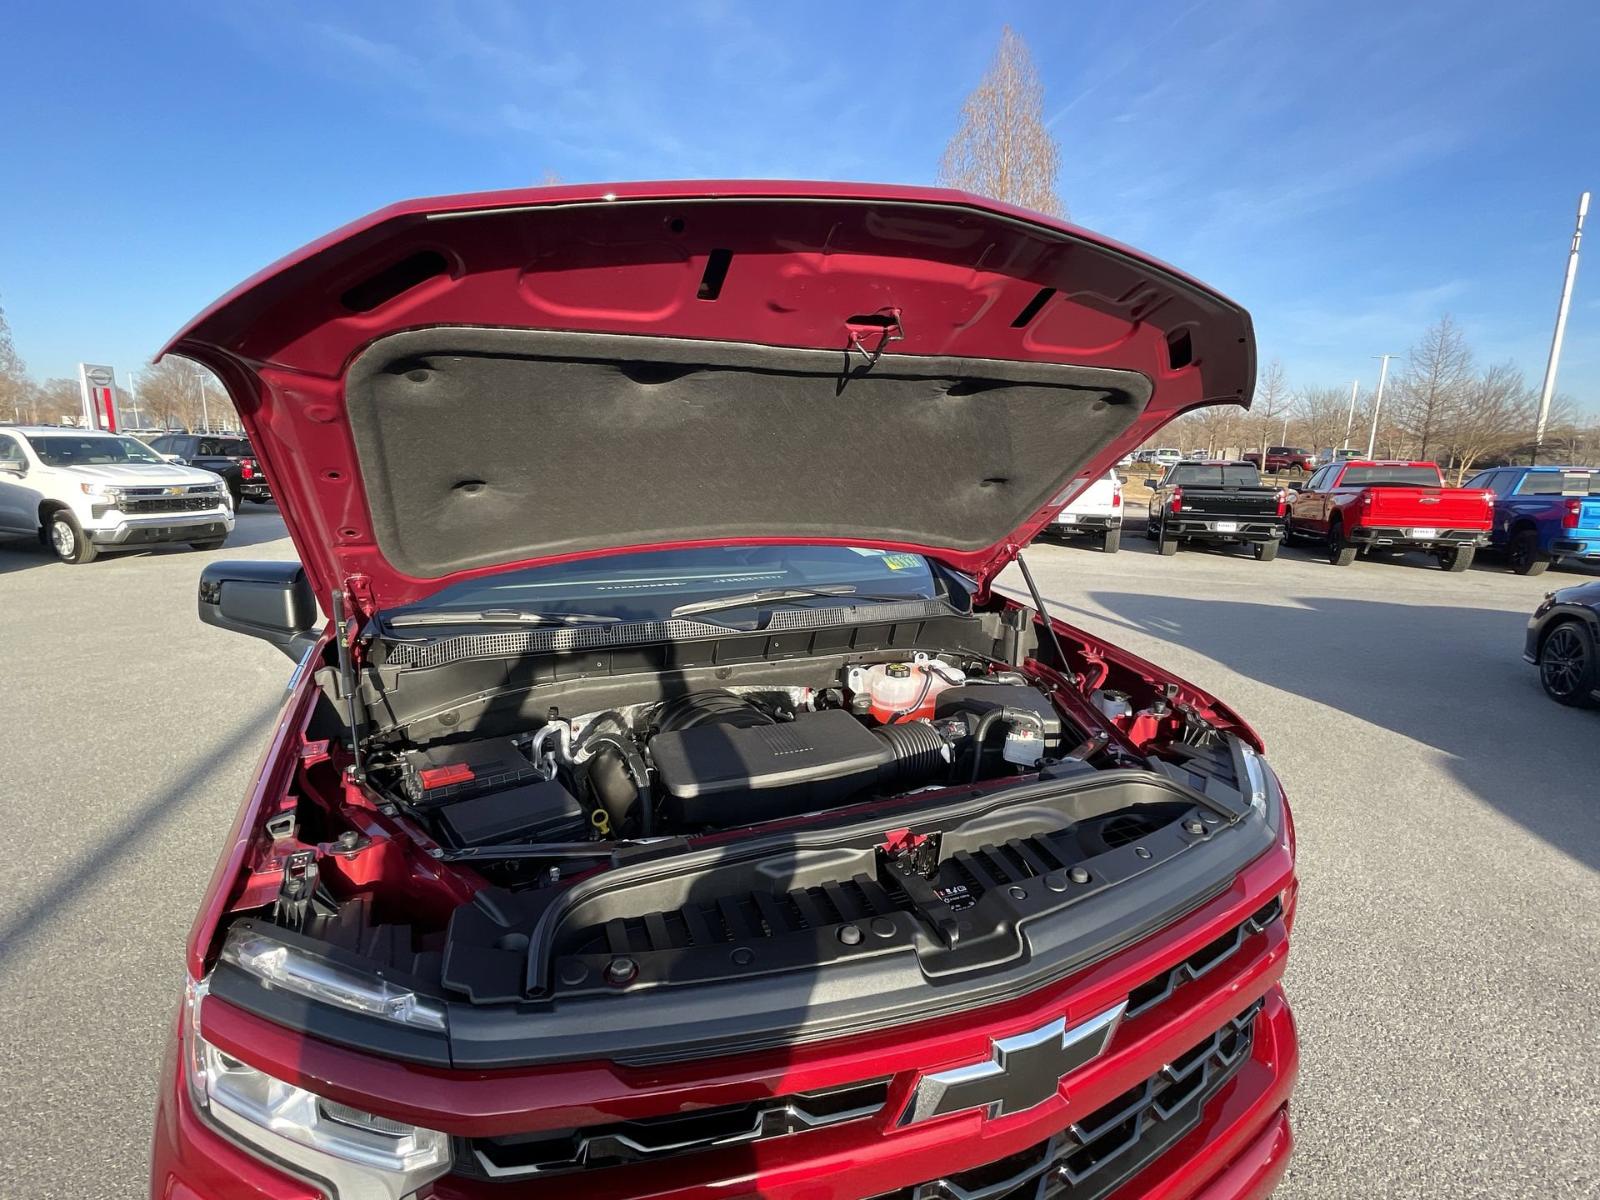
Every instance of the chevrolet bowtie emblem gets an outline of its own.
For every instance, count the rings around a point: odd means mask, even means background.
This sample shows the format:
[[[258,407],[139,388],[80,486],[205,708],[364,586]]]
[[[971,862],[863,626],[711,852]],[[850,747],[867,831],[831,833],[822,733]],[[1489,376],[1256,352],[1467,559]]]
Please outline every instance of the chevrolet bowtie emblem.
[[[1127,1006],[1125,1001],[1070,1028],[1062,1016],[1037,1029],[993,1041],[990,1059],[922,1076],[900,1118],[901,1125],[972,1109],[984,1108],[991,1119],[1029,1110],[1058,1094],[1064,1077],[1103,1053]]]
[[[184,494],[186,488],[179,486],[169,487],[165,489],[166,494],[172,496],[176,496]]]

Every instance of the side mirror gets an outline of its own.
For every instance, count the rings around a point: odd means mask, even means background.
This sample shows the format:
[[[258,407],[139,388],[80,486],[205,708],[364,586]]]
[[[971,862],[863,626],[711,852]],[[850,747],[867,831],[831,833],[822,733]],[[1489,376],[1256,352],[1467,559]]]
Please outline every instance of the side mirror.
[[[215,562],[204,567],[198,589],[198,614],[203,623],[256,637],[275,645],[297,663],[316,642],[321,622],[316,600],[302,565],[296,561]]]
[[[1160,485],[1160,480],[1157,478],[1146,478],[1144,481],[1144,485],[1151,490],[1157,489]]]
[[[181,456],[173,454],[160,454],[159,457],[165,461],[171,463],[183,463],[184,461]]]
[[[0,474],[9,474],[20,478],[27,473],[27,466],[25,462],[7,461],[0,461]]]

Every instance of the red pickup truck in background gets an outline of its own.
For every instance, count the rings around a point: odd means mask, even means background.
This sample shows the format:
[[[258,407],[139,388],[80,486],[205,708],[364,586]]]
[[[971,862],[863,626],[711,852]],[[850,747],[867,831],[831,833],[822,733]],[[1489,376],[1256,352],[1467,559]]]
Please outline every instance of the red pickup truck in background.
[[[1315,467],[1315,456],[1311,450],[1295,447],[1271,446],[1267,448],[1264,461],[1260,451],[1250,450],[1243,455],[1243,461],[1253,464],[1264,473],[1274,473],[1285,472],[1297,474],[1310,473]]]
[[[1477,547],[1486,544],[1491,533],[1495,496],[1488,490],[1446,487],[1437,464],[1429,462],[1347,460],[1330,463],[1318,469],[1303,486],[1294,487],[1286,537],[1292,541],[1317,541],[1326,544],[1331,564],[1349,565],[1360,551],[1419,549],[1436,555],[1445,571],[1460,572],[1471,564]]]

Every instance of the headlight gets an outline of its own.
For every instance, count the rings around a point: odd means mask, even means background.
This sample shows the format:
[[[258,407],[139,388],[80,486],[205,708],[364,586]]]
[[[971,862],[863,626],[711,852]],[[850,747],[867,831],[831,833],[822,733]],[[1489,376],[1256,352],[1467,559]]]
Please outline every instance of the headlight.
[[[448,1027],[443,1004],[379,977],[344,966],[241,925],[231,928],[220,955],[223,960],[258,978],[262,983],[317,1001],[418,1028],[441,1031]]]
[[[197,1109],[213,1125],[260,1156],[324,1185],[334,1200],[399,1200],[450,1170],[450,1139],[446,1134],[367,1113],[327,1099],[251,1067],[204,1040],[200,1033],[199,1012],[207,986],[191,982],[185,996],[184,1057],[191,1097]]]
[[[94,483],[81,483],[80,487],[83,493],[97,500],[111,504],[120,504],[124,498],[125,494],[123,487]]]

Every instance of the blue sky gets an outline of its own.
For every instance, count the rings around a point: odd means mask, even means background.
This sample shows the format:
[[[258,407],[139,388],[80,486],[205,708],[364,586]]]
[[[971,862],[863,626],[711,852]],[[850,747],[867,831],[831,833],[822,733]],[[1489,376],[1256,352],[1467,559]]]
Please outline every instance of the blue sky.
[[[0,97],[0,295],[20,351],[37,377],[72,374],[81,358],[135,369],[192,313],[266,262],[358,214],[402,197],[536,183],[551,170],[567,180],[759,175],[931,182],[963,96],[976,84],[1007,20],[1029,41],[1046,87],[1046,110],[1063,147],[1062,193],[1075,220],[1173,262],[1243,301],[1255,314],[1262,357],[1281,356],[1295,385],[1375,380],[1374,354],[1403,351],[1446,310],[1461,320],[1482,360],[1514,359],[1534,380],[1542,373],[1577,194],[1600,185],[1600,4],[1580,0],[1419,4],[1179,0],[1175,3],[947,3],[760,6],[734,3],[219,3],[18,6],[8,17]],[[1561,390],[1600,410],[1600,233],[1592,232],[1562,359]]]

